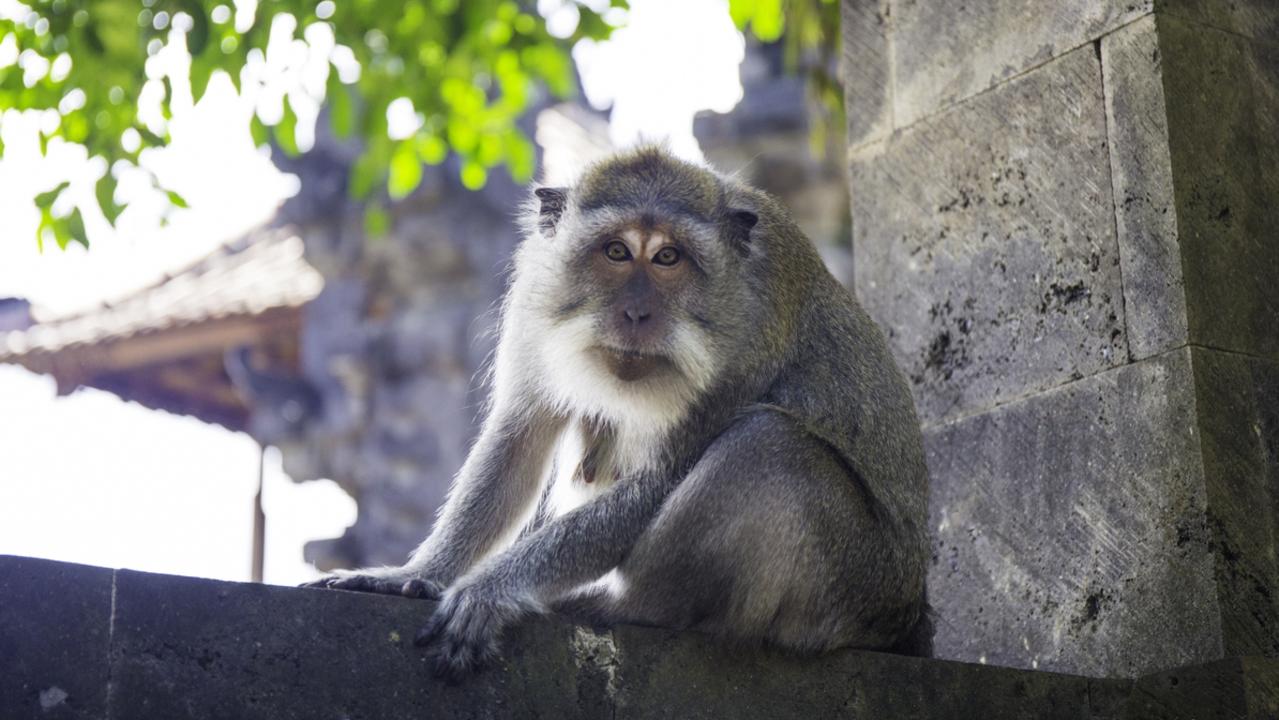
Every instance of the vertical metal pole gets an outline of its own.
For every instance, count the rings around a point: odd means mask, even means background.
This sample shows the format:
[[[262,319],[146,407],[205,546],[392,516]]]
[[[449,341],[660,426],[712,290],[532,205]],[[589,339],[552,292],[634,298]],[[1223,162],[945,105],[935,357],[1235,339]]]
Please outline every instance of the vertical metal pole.
[[[254,503],[251,580],[259,583],[263,581],[264,559],[265,525],[266,520],[262,504],[265,468],[265,455],[266,449],[264,445],[260,449],[258,475],[258,485]]]

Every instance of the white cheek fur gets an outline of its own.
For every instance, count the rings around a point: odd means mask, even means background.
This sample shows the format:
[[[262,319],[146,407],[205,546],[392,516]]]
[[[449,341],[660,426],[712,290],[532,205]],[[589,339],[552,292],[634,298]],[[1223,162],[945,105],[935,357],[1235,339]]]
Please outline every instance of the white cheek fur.
[[[615,427],[621,436],[660,436],[680,421],[697,395],[710,381],[715,369],[711,354],[697,331],[681,325],[674,331],[671,356],[679,374],[628,382],[617,379],[591,350],[598,342],[593,319],[588,316],[580,316],[545,327],[537,344],[539,357],[553,402],[566,413],[602,421]]]

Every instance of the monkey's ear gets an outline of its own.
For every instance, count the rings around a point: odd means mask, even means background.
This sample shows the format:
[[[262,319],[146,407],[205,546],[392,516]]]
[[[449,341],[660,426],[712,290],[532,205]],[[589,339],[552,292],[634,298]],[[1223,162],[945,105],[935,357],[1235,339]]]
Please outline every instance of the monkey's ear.
[[[728,233],[730,239],[736,248],[744,254],[749,253],[749,248],[751,231],[758,222],[758,216],[754,211],[742,208],[730,208],[727,213]]]
[[[538,225],[543,234],[549,236],[553,234],[566,206],[568,189],[563,187],[544,187],[535,189],[534,193],[540,202]]]

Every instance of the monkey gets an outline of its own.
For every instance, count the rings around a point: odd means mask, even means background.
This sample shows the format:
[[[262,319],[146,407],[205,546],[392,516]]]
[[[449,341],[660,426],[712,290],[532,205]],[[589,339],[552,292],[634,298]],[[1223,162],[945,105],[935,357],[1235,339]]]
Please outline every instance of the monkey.
[[[597,627],[623,623],[700,631],[728,641],[806,655],[847,647],[930,655],[932,623],[925,590],[928,480],[921,434],[910,392],[880,330],[855,299],[825,268],[815,247],[775,198],[702,165],[679,159],[660,146],[644,146],[601,160],[568,187],[537,187],[520,217],[524,236],[514,255],[511,282],[500,308],[499,337],[491,374],[492,396],[480,433],[455,479],[432,532],[403,566],[337,572],[312,586],[439,599],[416,643],[431,648],[436,673],[456,680],[496,659],[503,630],[530,617],[554,612]]]

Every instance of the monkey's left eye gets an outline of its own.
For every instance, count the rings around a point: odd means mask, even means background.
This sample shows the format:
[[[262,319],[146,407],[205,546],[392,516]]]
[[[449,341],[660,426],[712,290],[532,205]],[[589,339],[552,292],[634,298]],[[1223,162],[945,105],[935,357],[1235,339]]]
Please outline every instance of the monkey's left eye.
[[[606,256],[611,260],[617,262],[621,262],[631,259],[631,253],[624,243],[615,240],[607,244],[604,249]]]
[[[681,256],[680,253],[676,248],[667,246],[658,251],[653,258],[653,263],[660,266],[672,266],[679,262]]]

